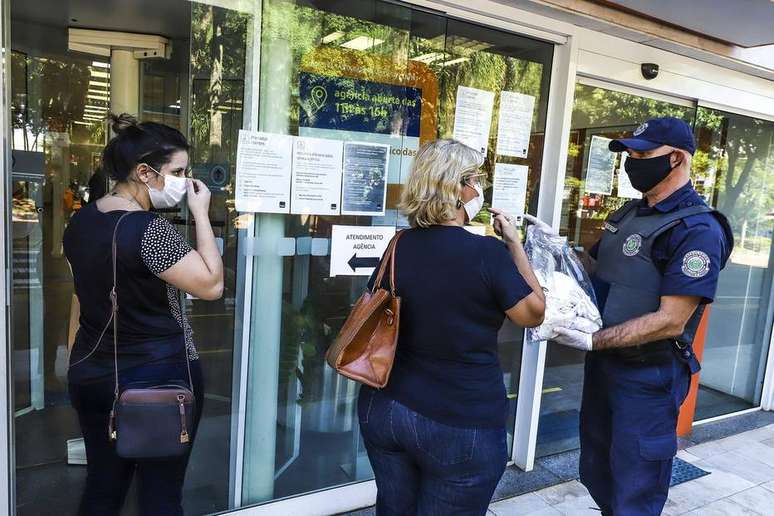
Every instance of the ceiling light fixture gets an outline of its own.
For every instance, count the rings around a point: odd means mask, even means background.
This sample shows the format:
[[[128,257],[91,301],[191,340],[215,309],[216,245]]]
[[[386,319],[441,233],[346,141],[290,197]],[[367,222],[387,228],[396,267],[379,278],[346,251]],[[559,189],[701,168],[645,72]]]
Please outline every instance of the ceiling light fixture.
[[[325,36],[321,39],[322,43],[327,44],[335,41],[339,39],[344,36],[344,33],[339,31],[335,31]]]
[[[442,58],[445,54],[438,52],[433,52],[424,54],[411,58],[411,60],[416,61],[422,62],[428,64],[432,62]]]
[[[356,50],[366,50],[379,45],[385,41],[380,39],[363,36],[359,36],[342,44],[339,46]]]
[[[447,61],[444,62],[439,64],[440,66],[444,67],[453,65],[468,61],[469,61],[469,58],[465,57],[460,57],[462,58],[459,58]]]

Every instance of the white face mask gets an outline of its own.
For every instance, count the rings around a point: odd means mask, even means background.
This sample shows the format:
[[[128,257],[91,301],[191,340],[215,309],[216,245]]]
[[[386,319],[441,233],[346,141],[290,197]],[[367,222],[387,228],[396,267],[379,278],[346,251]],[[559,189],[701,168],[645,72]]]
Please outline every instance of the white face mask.
[[[149,191],[150,200],[153,207],[158,209],[174,207],[182,201],[186,194],[187,190],[187,178],[183,177],[178,177],[170,174],[163,176],[153,168],[146,164],[146,166],[164,179],[164,186],[162,190],[156,190],[145,184]]]
[[[475,217],[481,210],[483,206],[484,200],[484,193],[482,187],[478,183],[473,186],[478,195],[470,200],[464,204],[464,208],[468,218],[468,221],[472,221]]]

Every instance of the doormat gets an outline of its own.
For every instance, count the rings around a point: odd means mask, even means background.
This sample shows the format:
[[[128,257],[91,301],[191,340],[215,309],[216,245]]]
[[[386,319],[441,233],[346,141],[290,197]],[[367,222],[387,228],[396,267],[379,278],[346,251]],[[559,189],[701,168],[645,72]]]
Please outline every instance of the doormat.
[[[675,457],[673,461],[671,480],[670,487],[672,487],[710,474],[711,473],[701,469],[690,463],[676,457]]]

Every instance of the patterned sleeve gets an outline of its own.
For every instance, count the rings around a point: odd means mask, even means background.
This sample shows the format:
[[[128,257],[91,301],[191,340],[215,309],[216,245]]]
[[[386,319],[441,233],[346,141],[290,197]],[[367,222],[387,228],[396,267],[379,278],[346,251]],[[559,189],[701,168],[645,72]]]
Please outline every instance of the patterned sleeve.
[[[181,236],[167,220],[161,217],[156,217],[149,224],[143,234],[141,242],[141,256],[144,263],[151,272],[157,275],[163,272],[179,261],[192,249],[188,242]]]

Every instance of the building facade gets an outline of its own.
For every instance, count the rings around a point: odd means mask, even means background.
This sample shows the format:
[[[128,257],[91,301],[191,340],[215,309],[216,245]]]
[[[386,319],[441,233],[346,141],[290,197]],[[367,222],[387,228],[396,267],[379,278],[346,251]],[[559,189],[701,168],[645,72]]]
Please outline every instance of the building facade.
[[[709,39],[695,46],[668,38],[674,27],[646,36],[626,27],[626,19],[592,20],[545,4],[573,2],[326,0],[149,0],[97,2],[86,0],[24,2],[3,0],[2,162],[5,203],[1,285],[6,298],[0,371],[8,381],[0,386],[0,466],[8,473],[0,488],[0,506],[18,514],[74,513],[85,476],[77,419],[67,400],[67,351],[78,322],[72,319],[73,287],[60,239],[69,219],[94,194],[101,150],[109,138],[105,114],[127,112],[177,127],[190,138],[193,173],[213,191],[211,214],[226,269],[225,295],[218,302],[183,298],[205,372],[205,409],[184,492],[186,510],[196,514],[233,511],[248,514],[334,514],[374,504],[376,489],[358,429],[355,403],[358,388],[325,366],[324,354],[365,285],[370,262],[334,273],[335,234],[342,227],[393,229],[406,225],[395,205],[416,149],[423,142],[484,127],[485,170],[493,183],[498,164],[526,172],[524,208],[554,225],[577,246],[588,248],[598,239],[605,216],[634,195],[615,157],[601,159],[596,149],[654,116],[679,116],[694,127],[697,146],[692,179],[699,193],[730,218],[737,243],[697,342],[704,367],[681,416],[681,429],[720,417],[772,407],[771,359],[774,183],[774,68],[748,61]],[[390,145],[379,212],[337,209],[326,216],[290,206],[285,213],[237,212],[236,164],[240,130]],[[526,339],[524,330],[506,322],[499,335],[500,357],[509,398],[508,435],[513,464],[528,471],[537,457],[576,449],[583,353]],[[184,234],[192,230],[186,211],[165,213]],[[642,63],[658,64],[658,75],[649,79]],[[473,221],[477,231],[492,232],[484,218]]]

